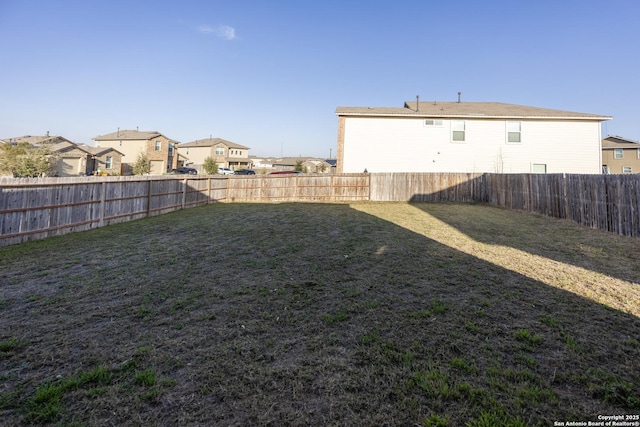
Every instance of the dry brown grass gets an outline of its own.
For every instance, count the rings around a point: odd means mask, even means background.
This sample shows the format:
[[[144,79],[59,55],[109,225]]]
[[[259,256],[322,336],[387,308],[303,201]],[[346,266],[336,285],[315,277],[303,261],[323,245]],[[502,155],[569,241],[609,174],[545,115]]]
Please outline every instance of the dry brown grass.
[[[479,205],[382,203],[350,204],[217,204],[111,227],[0,249],[0,424],[119,425],[552,425],[554,421],[594,421],[598,414],[636,414],[640,412],[640,242],[551,219]]]

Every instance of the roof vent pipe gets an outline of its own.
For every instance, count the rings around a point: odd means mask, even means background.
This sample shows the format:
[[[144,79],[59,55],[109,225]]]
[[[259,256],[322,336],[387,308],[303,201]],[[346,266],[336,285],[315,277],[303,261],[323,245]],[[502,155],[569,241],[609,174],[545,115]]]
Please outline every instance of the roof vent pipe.
[[[420,111],[419,110],[419,95],[416,95],[416,112]]]
[[[458,92],[458,98],[457,102],[460,103],[461,101],[461,92]]]

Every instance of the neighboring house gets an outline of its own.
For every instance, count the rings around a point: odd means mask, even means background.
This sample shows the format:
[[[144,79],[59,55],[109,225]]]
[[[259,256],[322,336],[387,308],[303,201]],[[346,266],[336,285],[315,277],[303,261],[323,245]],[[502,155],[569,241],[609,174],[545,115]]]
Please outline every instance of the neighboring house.
[[[219,138],[209,138],[207,139],[197,140],[181,144],[178,148],[180,155],[188,159],[184,164],[197,169],[199,172],[203,172],[203,165],[206,158],[210,157],[215,160],[219,167],[225,167],[234,170],[246,168],[250,168],[252,163],[248,153],[250,149],[242,145]]]
[[[403,108],[340,107],[335,111],[339,119],[337,173],[382,172],[542,173],[601,173],[601,122],[612,117],[500,103],[478,102],[414,102],[405,102]]]
[[[608,136],[602,140],[602,169],[603,173],[612,174],[623,174],[640,173],[640,142],[635,141],[616,136]]]
[[[170,171],[178,167],[178,158],[177,149],[179,142],[171,139],[156,131],[120,130],[115,132],[93,138],[96,147],[100,148],[109,147],[123,153],[124,157],[120,172],[123,175],[129,175],[133,173],[133,166],[140,155],[146,156],[151,165],[151,174],[162,174]]]
[[[295,170],[297,165],[300,163],[301,171],[305,173],[330,173],[333,171],[331,165],[325,161],[326,160],[310,157],[289,157],[287,158],[281,158],[273,160],[272,168],[277,171],[288,170]]]
[[[103,164],[102,169],[105,170],[111,169],[108,165],[116,165],[117,169],[113,168],[119,172],[119,167],[122,154],[115,150],[110,148],[104,149],[96,149],[84,144],[76,144],[65,138],[60,136],[32,136],[28,135],[26,136],[8,138],[3,141],[9,143],[18,143],[25,142],[37,147],[46,147],[52,155],[56,157],[55,169],[52,171],[52,175],[61,177],[90,175],[101,167],[95,168],[96,161],[98,165]]]
[[[78,144],[78,148],[88,153],[86,165],[86,175],[92,175],[101,172],[109,174],[121,174],[123,153],[111,147],[96,147],[83,144]]]

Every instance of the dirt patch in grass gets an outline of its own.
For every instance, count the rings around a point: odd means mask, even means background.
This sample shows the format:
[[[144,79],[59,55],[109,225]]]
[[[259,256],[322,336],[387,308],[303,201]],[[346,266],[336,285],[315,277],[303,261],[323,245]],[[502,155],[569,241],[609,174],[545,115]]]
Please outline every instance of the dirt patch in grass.
[[[351,204],[217,204],[119,225],[0,249],[0,424],[125,425],[553,425],[554,421],[595,421],[598,414],[640,414],[640,241],[583,228],[561,221],[481,205],[376,203]]]

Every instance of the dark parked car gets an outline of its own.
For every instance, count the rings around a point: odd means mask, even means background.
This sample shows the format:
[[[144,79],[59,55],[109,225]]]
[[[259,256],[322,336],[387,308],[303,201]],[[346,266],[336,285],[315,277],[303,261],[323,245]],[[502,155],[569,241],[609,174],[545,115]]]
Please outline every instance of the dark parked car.
[[[197,170],[193,168],[183,167],[181,167],[177,169],[174,169],[170,172],[173,174],[189,174],[193,175],[197,174]]]
[[[250,169],[239,169],[241,170],[237,170],[233,173],[236,175],[255,175],[255,171]]]
[[[270,175],[274,175],[297,174],[301,174],[302,172],[294,170],[282,170],[284,171],[279,171],[271,172]]]

